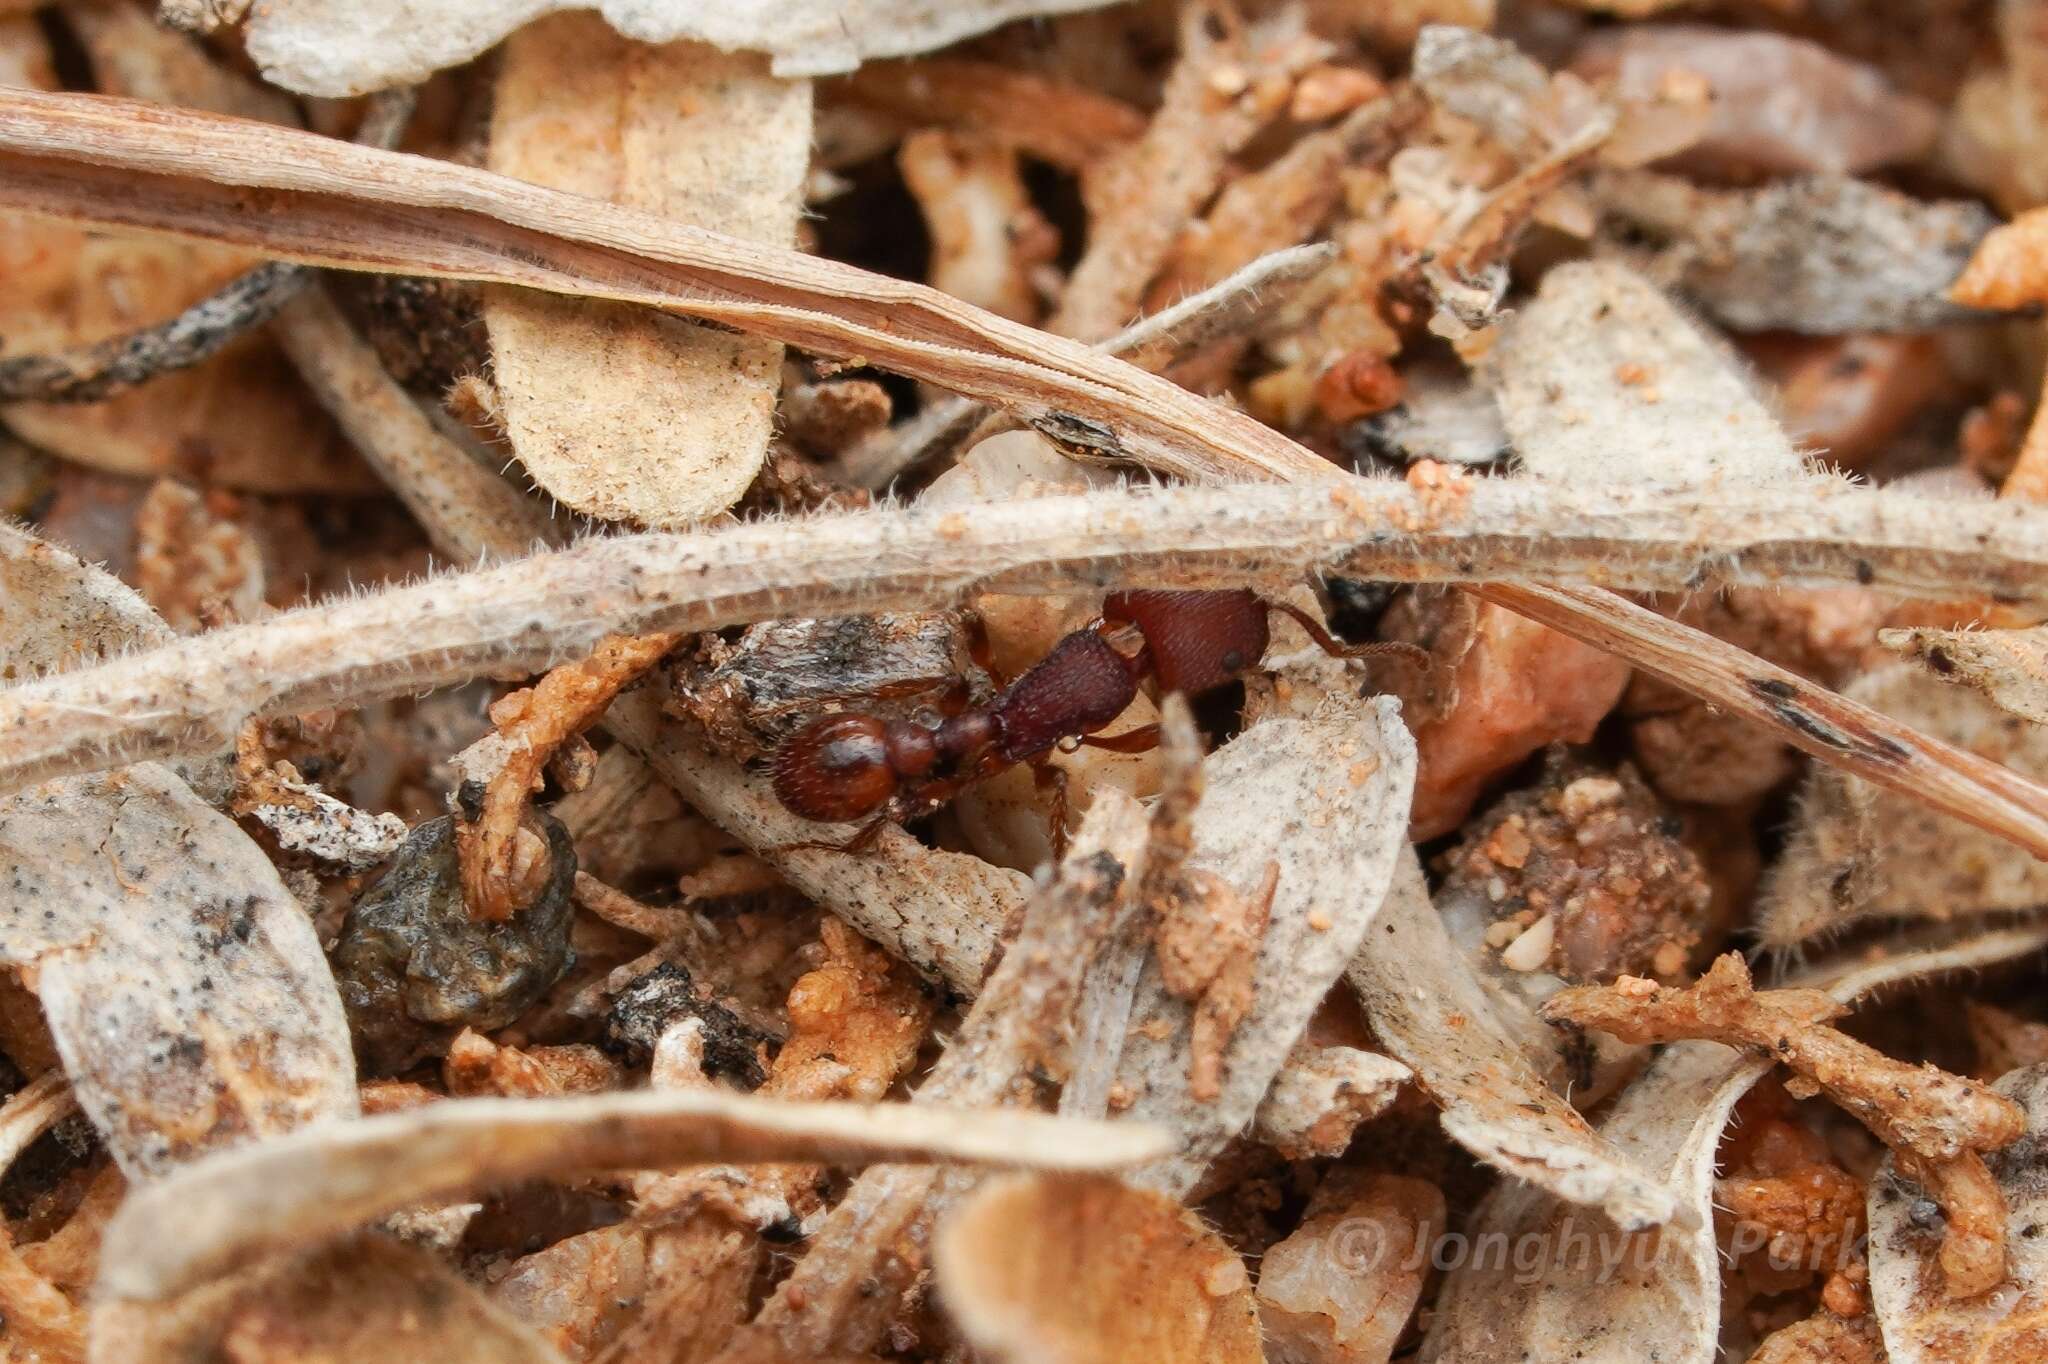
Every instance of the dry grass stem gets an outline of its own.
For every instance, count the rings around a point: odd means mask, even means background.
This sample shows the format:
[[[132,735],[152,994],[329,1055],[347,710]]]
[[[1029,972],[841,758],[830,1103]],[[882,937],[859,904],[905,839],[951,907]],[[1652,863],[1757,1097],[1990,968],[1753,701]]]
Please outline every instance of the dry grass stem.
[[[284,309],[274,329],[277,338],[309,389],[344,429],[366,459],[419,522],[439,552],[459,564],[472,565],[487,558],[514,558],[556,537],[545,507],[475,460],[437,426],[387,373],[373,350],[356,333],[323,289],[305,291]]]
[[[115,1297],[158,1300],[277,1249],[315,1245],[405,1205],[552,1172],[673,1166],[714,1162],[915,1160],[1022,1165],[1075,1171],[1113,1169],[1159,1156],[1166,1147],[1164,1133],[1131,1123],[1112,1125],[1023,1113],[987,1114],[931,1106],[795,1103],[713,1091],[619,1092],[554,1099],[456,1099],[378,1118],[319,1126],[194,1165],[131,1196],[110,1229],[100,1288]]]
[[[27,1083],[0,1105],[0,1173],[8,1169],[27,1147],[57,1123],[79,1111],[76,1097],[61,1070],[54,1069]]]
[[[795,613],[811,615],[933,607],[987,592],[1041,592],[1112,583],[1282,584],[1311,569],[1399,580],[1578,576],[1648,588],[1692,585],[1726,567],[1734,580],[1812,582],[1868,577],[1898,588],[1945,597],[1966,574],[2030,599],[2043,582],[2040,510],[2017,504],[1961,505],[1945,518],[1926,518],[1917,503],[1843,489],[1809,507],[1769,494],[1714,496],[1622,490],[1585,492],[1476,480],[1451,495],[1392,482],[1360,482],[1338,488],[1179,488],[1031,500],[983,508],[870,512],[709,532],[607,539],[485,571],[318,606],[0,693],[0,789],[135,758],[210,751],[250,715],[397,696],[500,671],[535,671],[588,653],[604,635],[700,630]],[[1925,748],[1920,738],[1746,653],[1608,595],[1499,585],[1486,589],[1505,605],[1654,667],[1681,685],[1769,725],[1817,755],[1917,791],[1951,813],[2037,841],[2042,815],[2013,813],[2012,796],[2030,785],[1984,762]],[[1866,747],[1829,735],[1873,734]],[[1757,545],[1750,567],[1735,545]]]

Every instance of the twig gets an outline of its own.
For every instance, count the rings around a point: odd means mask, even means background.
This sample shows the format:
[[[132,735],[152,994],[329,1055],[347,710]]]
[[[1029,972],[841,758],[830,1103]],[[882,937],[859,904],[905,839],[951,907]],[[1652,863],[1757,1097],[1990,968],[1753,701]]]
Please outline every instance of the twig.
[[[58,1123],[78,1111],[76,1097],[61,1068],[55,1068],[32,1081],[12,1095],[0,1107],[0,1173],[5,1173],[29,1146]]]
[[[304,265],[271,260],[245,273],[167,321],[81,347],[47,354],[31,354],[0,360],[0,401],[96,402],[161,375],[195,366],[209,359],[241,335],[272,320],[309,282],[313,273]],[[394,145],[409,120],[416,102],[413,88],[383,92],[372,100],[356,136],[360,144],[384,149]]]
[[[1286,302],[1335,258],[1335,247],[1326,243],[1276,250],[1253,261],[1225,279],[1140,320],[1102,343],[1099,350],[1155,373],[1221,337],[1238,334]],[[841,473],[857,486],[876,491],[935,462],[957,448],[1011,426],[994,424],[991,404],[956,395],[940,400],[907,422],[877,435],[842,460]]]
[[[1335,483],[1340,501],[1369,496],[1332,465],[1256,420],[1092,349],[979,311],[936,292],[806,255],[682,227],[603,202],[552,192],[467,167],[353,146],[295,130],[92,96],[19,91],[0,93],[0,205],[63,218],[247,244],[283,257],[386,271],[507,283],[657,305],[831,355],[856,358],[1003,404],[1033,424],[1096,431],[1099,457],[1131,461],[1170,475]],[[1664,646],[1639,630],[1629,604],[1607,593],[1516,594],[1515,605],[1693,688],[1688,669],[1671,667],[1669,647],[1729,652],[1700,631],[1664,622]],[[70,703],[78,709],[47,713],[39,742],[49,747],[24,759],[0,758],[0,783],[29,779],[38,763],[55,773],[112,758],[86,755],[115,736],[139,740],[148,724],[131,712],[163,709],[161,697],[141,696],[108,720],[88,691]],[[1912,795],[1976,822],[2028,827],[2039,834],[2042,819],[2010,808],[2015,784],[2037,792],[2033,783],[2007,775],[2002,792],[1959,779]],[[170,751],[194,741],[195,717],[210,718],[221,707],[186,687],[183,714],[174,709],[158,721],[154,752]],[[1792,741],[1808,738],[1790,713],[1752,701],[1743,710]],[[589,646],[602,631],[580,630],[574,642],[529,643],[539,664]],[[14,748],[27,722],[0,708],[0,754]],[[688,623],[689,612],[658,613],[652,628],[706,628]],[[208,685],[247,696],[248,676],[206,678]],[[510,647],[502,618],[483,652]],[[1556,575],[1545,564],[1525,564],[1517,576]],[[51,741],[50,728],[71,727],[75,740]],[[614,614],[639,594],[623,589],[613,601]],[[1830,545],[1801,542],[1801,553],[1829,553]],[[226,736],[199,720],[210,743]],[[264,688],[277,705],[289,688]],[[863,565],[832,565],[856,578]],[[1909,748],[1930,742],[1908,733]],[[2011,819],[1979,807],[2005,807]]]
[[[705,630],[774,617],[924,608],[989,592],[1057,592],[1121,583],[1188,586],[1283,585],[1312,569],[1401,581],[1487,581],[1534,576],[1587,579],[1647,589],[1738,583],[1860,581],[1940,597],[1983,586],[2023,601],[2048,594],[2048,511],[2015,503],[1958,503],[1938,519],[1885,493],[1845,490],[1799,503],[1775,493],[1568,489],[1519,480],[1474,481],[1456,500],[1389,480],[1336,486],[1120,489],[961,511],[884,509],[684,535],[654,534],[603,540],[489,569],[325,604],[0,691],[0,789],[151,756],[209,751],[250,715],[366,701],[452,684],[497,670],[536,671],[587,654],[605,634]],[[1741,709],[1815,742],[1782,704],[1769,705],[1732,678],[1763,666],[1742,652],[1610,597],[1620,622],[1595,637],[1693,688],[1742,697]],[[1577,596],[1514,588],[1530,613],[1588,631]],[[1984,798],[1951,780],[1928,789],[1965,818]],[[1685,666],[1685,651],[1723,660],[1723,677]],[[1910,749],[1923,741],[1880,720],[1875,731]],[[2007,793],[2031,785],[2001,772]],[[1801,681],[1796,696],[1827,696]]]
[[[304,291],[283,312],[275,328],[278,341],[320,404],[330,412],[360,452],[407,507],[439,552],[463,564],[514,557],[551,538],[551,524],[541,503],[478,463],[439,429],[383,367],[373,349],[357,335],[323,288]]]
[[[1721,640],[1688,628],[1618,597],[1570,588],[1499,584],[1478,589],[1480,596],[1615,654],[1712,703],[1768,726],[1798,748],[1856,775],[2004,837],[2040,857],[2048,858],[2048,788],[2007,768],[1927,736]]]

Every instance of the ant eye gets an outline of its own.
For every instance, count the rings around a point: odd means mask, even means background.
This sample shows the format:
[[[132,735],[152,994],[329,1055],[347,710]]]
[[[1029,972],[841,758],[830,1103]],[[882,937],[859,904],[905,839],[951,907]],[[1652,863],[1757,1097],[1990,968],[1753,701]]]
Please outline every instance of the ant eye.
[[[841,715],[819,720],[785,740],[775,755],[774,789],[779,802],[803,818],[821,822],[842,822],[858,819],[882,808],[896,793],[897,777],[890,763],[884,722],[870,715]]]

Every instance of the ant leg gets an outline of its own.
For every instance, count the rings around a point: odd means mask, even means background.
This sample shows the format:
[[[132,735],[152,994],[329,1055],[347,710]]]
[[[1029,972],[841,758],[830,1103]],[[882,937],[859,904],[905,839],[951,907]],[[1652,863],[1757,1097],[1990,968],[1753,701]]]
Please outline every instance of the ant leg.
[[[1076,741],[1077,745],[1118,753],[1131,754],[1147,752],[1159,746],[1161,739],[1160,725],[1153,724],[1132,729],[1113,736],[1082,735]]]
[[[1285,614],[1297,623],[1326,654],[1340,658],[1397,657],[1420,670],[1427,671],[1431,665],[1429,653],[1416,645],[1400,642],[1376,641],[1347,645],[1334,638],[1323,625],[1302,609],[1289,603],[1260,597],[1261,604],[1269,611]]]
[[[994,663],[991,643],[985,622],[979,614],[972,611],[965,613],[969,659],[988,676],[995,689],[999,692],[1005,689],[1013,679],[1003,674]]]
[[[1030,763],[1035,784],[1041,789],[1050,789],[1052,805],[1049,829],[1054,864],[1064,861],[1067,849],[1067,824],[1068,816],[1067,793],[1068,780],[1065,770],[1055,764],[1040,759]]]
[[[894,822],[893,814],[884,813],[863,826],[850,838],[842,842],[811,840],[777,846],[770,851],[780,854],[801,851],[827,851],[857,855],[871,850],[885,828]]]

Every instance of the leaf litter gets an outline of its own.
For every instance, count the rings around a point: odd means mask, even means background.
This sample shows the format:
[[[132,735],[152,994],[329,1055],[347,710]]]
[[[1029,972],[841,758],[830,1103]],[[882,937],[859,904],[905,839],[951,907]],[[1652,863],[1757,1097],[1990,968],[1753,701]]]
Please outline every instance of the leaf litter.
[[[1713,28],[1442,1],[1396,8],[1286,3],[476,7],[459,15],[173,0],[160,11],[204,46],[117,5],[0,20],[0,184],[17,257],[0,454],[0,553],[0,771],[17,892],[0,989],[0,1307],[8,1350],[48,1358],[339,1358],[387,1349],[510,1359],[1089,1358],[1964,1358],[2031,1348],[2042,814],[2036,699],[2048,423],[2036,421],[2038,36],[2018,5],[1808,19],[1732,11]],[[1187,641],[1115,624],[1120,588],[1247,588],[1405,658],[1332,658],[1279,617],[1194,705],[1149,689],[1085,741],[874,827],[801,819],[771,780],[791,733],[831,713],[885,716],[914,786],[920,729],[1007,721],[1069,631],[1098,630],[1134,673],[1169,675]]]

